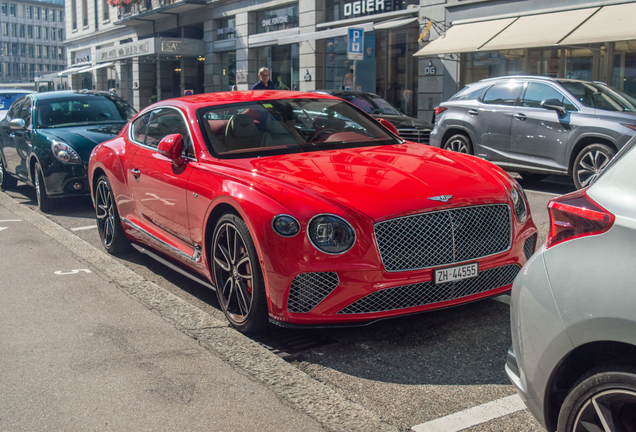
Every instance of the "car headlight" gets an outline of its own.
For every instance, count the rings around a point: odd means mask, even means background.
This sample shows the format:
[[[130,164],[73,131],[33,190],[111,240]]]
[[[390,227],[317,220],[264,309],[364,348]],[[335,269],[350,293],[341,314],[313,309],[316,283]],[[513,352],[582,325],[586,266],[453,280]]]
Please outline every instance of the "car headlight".
[[[300,229],[300,224],[293,217],[286,215],[276,215],[272,220],[272,227],[275,232],[284,237],[292,237],[299,233]]]
[[[66,144],[56,141],[52,141],[51,147],[53,154],[60,162],[67,164],[81,164],[82,162],[77,152],[73,148]]]
[[[310,222],[308,228],[308,236],[312,244],[319,250],[328,254],[340,254],[349,250],[354,245],[356,238],[354,229],[348,222],[338,216],[324,214],[313,217]]]
[[[519,222],[523,224],[526,220],[527,216],[527,209],[523,191],[520,186],[518,188],[514,186],[511,190],[511,195],[516,215]]]

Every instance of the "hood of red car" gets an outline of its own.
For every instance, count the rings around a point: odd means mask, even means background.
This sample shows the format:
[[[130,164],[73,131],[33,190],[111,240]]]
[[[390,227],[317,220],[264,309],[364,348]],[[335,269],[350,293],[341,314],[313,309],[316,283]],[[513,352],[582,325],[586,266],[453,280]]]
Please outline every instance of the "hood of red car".
[[[307,192],[340,202],[367,215],[376,221],[411,213],[457,206],[508,201],[507,190],[499,169],[490,163],[477,158],[450,152],[418,144],[407,143],[400,145],[333,150],[252,159],[250,163],[252,172],[256,171],[264,179],[270,176],[288,183],[291,188],[302,188]],[[436,197],[453,195],[446,204]]]

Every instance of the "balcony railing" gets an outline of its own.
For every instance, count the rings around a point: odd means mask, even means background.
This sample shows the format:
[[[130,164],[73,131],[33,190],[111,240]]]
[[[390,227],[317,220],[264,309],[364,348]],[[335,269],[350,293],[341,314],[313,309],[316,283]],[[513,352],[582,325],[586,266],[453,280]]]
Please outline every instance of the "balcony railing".
[[[118,19],[122,19],[158,10],[170,6],[177,6],[191,4],[197,4],[204,5],[206,0],[141,0],[130,5],[117,7],[117,15]]]

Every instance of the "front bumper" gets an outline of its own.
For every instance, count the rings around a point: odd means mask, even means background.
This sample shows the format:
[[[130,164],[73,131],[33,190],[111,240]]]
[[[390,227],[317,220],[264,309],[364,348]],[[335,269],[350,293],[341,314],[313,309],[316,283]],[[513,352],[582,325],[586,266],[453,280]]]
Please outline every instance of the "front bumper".
[[[56,160],[39,161],[42,168],[46,190],[47,194],[52,198],[63,198],[77,196],[90,196],[90,188],[88,182],[88,163],[76,164],[64,164]]]

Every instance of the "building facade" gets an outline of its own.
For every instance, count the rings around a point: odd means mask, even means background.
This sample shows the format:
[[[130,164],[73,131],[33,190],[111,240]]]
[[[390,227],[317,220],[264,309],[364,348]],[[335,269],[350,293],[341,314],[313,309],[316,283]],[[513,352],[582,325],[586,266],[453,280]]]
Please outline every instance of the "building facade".
[[[230,90],[235,85],[241,90],[249,90],[257,80],[257,69],[267,65],[276,88],[305,91],[328,89],[354,89],[378,94],[409,115],[428,120],[437,105],[451,96],[467,83],[487,77],[509,74],[536,74],[606,81],[630,93],[636,93],[636,73],[633,65],[636,33],[625,24],[636,5],[635,1],[541,0],[274,0],[268,1],[246,0],[226,1],[190,0],[66,0],[67,56],[73,88],[114,89],[138,109],[155,101],[187,94]],[[348,34],[351,27],[364,31],[362,56],[356,60],[350,59]]]
[[[65,31],[65,11],[64,0],[32,0],[10,1],[2,0],[0,4],[0,83],[10,83],[33,82],[36,76],[50,73],[64,69],[66,64]]]

